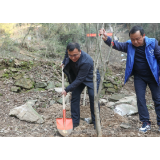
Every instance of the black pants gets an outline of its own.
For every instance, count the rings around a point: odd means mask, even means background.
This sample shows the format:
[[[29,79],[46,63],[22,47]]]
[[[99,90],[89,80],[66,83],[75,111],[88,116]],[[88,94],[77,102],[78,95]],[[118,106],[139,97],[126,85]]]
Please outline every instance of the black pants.
[[[85,87],[85,86],[83,83],[81,84],[72,92],[71,107],[71,117],[73,121],[73,123],[75,123],[79,124],[80,118],[80,96],[82,92]],[[90,106],[92,121],[94,125],[95,123],[94,107],[94,89],[87,86],[88,90],[89,98],[90,102]]]
[[[145,122],[145,121],[149,121],[149,113],[146,104],[145,94],[147,85],[148,85],[150,89],[152,94],[152,98],[154,102],[156,114],[157,114],[157,124],[160,125],[160,86],[158,86],[156,81],[155,81],[154,77],[141,77],[137,75],[135,75],[134,78],[134,83],[137,99],[137,103],[139,115],[140,121]]]

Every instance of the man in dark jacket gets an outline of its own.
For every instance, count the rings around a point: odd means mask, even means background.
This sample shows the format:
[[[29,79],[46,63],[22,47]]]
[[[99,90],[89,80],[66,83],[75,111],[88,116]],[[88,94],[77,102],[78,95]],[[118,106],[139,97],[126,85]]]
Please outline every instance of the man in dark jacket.
[[[152,93],[152,98],[154,102],[155,106],[155,110],[157,115],[157,124],[159,127],[159,132],[160,130],[160,92],[159,79],[160,73],[159,75],[160,61],[160,48],[158,45],[158,41],[154,38],[149,38],[145,36],[143,28],[139,26],[135,26],[130,30],[129,34],[130,40],[124,43],[121,43],[117,41],[113,41],[112,45],[114,49],[127,53],[126,69],[125,74],[125,82],[123,83],[126,83],[131,75],[134,75],[134,82],[135,90],[137,98],[137,103],[140,121],[144,123],[143,124],[139,131],[144,132],[144,133],[151,129],[151,124],[145,98],[145,93],[147,85],[148,85]],[[111,38],[107,36],[107,32],[103,29],[101,29],[99,33],[103,35],[103,39],[105,43],[109,46],[111,45]]]
[[[80,45],[77,43],[69,43],[67,46],[67,48],[64,60],[63,59],[64,68],[63,72],[67,75],[70,85],[66,87],[66,89],[61,93],[64,94],[66,97],[67,92],[72,92],[71,107],[71,115],[73,122],[73,128],[79,126],[80,116],[80,97],[81,93],[85,87],[86,85],[88,89],[88,91],[90,102],[90,108],[91,112],[92,122],[94,124],[94,128],[95,128],[95,124],[94,105],[94,94],[93,75],[93,62],[92,58],[88,54],[81,50],[80,49]],[[100,79],[100,75],[98,71],[97,72],[97,91],[98,91]]]

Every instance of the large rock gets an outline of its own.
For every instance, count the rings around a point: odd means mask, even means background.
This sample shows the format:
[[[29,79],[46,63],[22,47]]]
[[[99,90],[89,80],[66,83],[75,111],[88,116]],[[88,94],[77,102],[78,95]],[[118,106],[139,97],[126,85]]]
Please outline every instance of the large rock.
[[[13,72],[14,73],[18,72],[19,71],[15,68],[9,67],[9,70]]]
[[[47,86],[46,89],[54,89],[55,87],[54,81],[50,81]]]
[[[43,88],[47,87],[47,83],[43,82],[39,82],[35,84],[35,88]]]
[[[32,89],[34,86],[34,82],[32,80],[25,78],[21,78],[23,79],[20,79],[15,82],[15,86],[21,87],[27,89]]]
[[[17,92],[21,91],[21,88],[20,87],[12,86],[11,89],[12,92]]]
[[[23,76],[24,75],[20,73],[17,75],[13,76],[13,79],[17,80],[22,78]]]
[[[125,97],[125,95],[123,94],[112,94],[112,96],[108,98],[109,101],[116,102]]]
[[[114,87],[112,83],[104,83],[104,87],[111,88],[113,88]]]
[[[104,99],[100,99],[99,102],[102,106],[103,105],[107,104],[108,100]]]
[[[107,92],[111,93],[115,93],[117,91],[113,88],[109,88],[108,87]]]
[[[114,111],[116,113],[122,116],[127,115],[131,115],[137,113],[138,113],[138,111],[137,107],[131,106],[133,105],[125,104],[118,104],[120,105],[116,105]]]
[[[62,91],[62,88],[54,88],[55,91],[59,93],[63,92]]]
[[[136,107],[137,107],[137,103],[136,96],[134,95],[132,96],[125,97],[116,102],[116,104],[120,104],[124,103],[132,105]]]
[[[15,108],[11,110],[10,111],[9,115],[11,116],[15,116],[21,120],[23,120],[29,122],[39,123],[41,123],[39,124],[44,123],[44,122],[43,118],[31,107],[35,104],[36,99],[35,101],[33,100],[31,100],[27,102],[23,105]]]

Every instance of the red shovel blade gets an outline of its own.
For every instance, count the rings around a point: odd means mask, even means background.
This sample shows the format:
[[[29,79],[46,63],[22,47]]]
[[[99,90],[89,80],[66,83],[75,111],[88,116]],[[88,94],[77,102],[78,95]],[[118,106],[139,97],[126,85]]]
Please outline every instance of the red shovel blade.
[[[63,118],[57,118],[56,120],[57,126],[57,128],[59,132],[62,136],[66,136],[70,134],[71,133],[73,129],[73,125],[72,120],[71,118],[67,118],[65,117],[66,113],[66,110],[63,110]]]

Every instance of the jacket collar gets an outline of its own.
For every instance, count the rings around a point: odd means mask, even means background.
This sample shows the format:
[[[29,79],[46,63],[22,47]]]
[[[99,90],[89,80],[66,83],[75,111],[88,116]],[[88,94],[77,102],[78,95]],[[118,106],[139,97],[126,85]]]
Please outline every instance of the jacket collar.
[[[146,47],[152,43],[154,42],[154,38],[148,38],[146,35],[145,38]],[[131,40],[128,40],[127,43],[131,44],[132,43]]]

